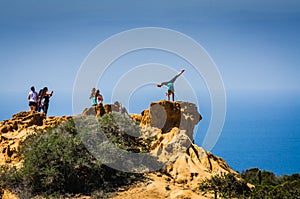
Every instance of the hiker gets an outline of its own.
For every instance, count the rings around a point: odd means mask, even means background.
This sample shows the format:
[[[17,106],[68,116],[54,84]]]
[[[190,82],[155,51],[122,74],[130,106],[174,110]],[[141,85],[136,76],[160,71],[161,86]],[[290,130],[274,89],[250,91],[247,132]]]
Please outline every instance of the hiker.
[[[34,85],[33,87],[32,85],[31,90],[28,95],[29,105],[31,111],[36,111],[37,105],[37,101],[38,95],[36,91],[35,90]]]
[[[157,84],[158,87],[165,86],[167,86],[168,90],[167,90],[166,94],[168,97],[168,101],[170,101],[170,95],[172,95],[172,99],[174,102],[174,92],[175,92],[174,88],[174,84],[175,80],[185,71],[184,69],[182,70],[174,77],[169,81],[167,82],[162,82],[161,84]]]
[[[49,104],[50,98],[53,94],[53,91],[49,92],[48,93],[48,89],[49,88],[45,87],[43,89],[42,100],[43,107],[42,105],[43,112],[46,114],[44,115],[47,115]]]
[[[38,96],[37,103],[37,111],[40,112],[42,110],[43,104],[42,100],[43,96],[43,89],[40,89]]]
[[[96,90],[95,88],[92,88],[91,93],[89,99],[93,100],[92,101],[92,106],[96,106],[97,105]]]
[[[102,104],[103,100],[103,96],[100,94],[100,90],[96,90],[96,92],[95,96],[97,101],[97,105],[98,105]]]

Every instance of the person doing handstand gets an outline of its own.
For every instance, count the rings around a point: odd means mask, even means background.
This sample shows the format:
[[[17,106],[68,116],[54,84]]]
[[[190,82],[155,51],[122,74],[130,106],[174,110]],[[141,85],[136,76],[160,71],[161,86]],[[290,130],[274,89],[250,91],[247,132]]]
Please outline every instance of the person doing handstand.
[[[185,71],[184,69],[182,70],[174,77],[169,81],[167,82],[162,82],[161,84],[157,84],[158,87],[165,86],[167,86],[168,90],[167,90],[166,94],[168,97],[168,101],[170,101],[170,95],[172,95],[172,99],[174,102],[174,92],[175,92],[174,88],[174,84],[175,80]]]

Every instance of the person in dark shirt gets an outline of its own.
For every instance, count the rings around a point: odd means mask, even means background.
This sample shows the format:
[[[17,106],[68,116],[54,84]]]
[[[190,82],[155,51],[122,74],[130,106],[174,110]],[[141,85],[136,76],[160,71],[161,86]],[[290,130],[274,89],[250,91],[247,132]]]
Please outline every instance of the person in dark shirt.
[[[42,95],[43,103],[43,108],[42,106],[43,111],[45,114],[46,116],[48,111],[50,98],[53,94],[53,91],[49,92],[48,93],[48,88],[46,87],[44,87],[43,92],[43,97]]]

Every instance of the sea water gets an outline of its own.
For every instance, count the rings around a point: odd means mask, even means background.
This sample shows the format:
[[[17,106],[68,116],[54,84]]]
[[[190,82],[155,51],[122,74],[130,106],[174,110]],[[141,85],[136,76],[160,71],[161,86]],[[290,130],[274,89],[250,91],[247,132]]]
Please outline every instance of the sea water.
[[[300,173],[300,100],[295,96],[291,97],[271,98],[260,97],[261,101],[249,96],[241,97],[231,97],[230,94],[227,98],[227,112],[224,127],[218,140],[212,151],[213,154],[223,158],[229,165],[233,169],[240,172],[247,169],[255,167],[262,169],[271,171],[279,175],[296,173]],[[29,110],[26,92],[19,94],[6,94],[7,98],[1,98],[0,120],[10,119],[13,114],[25,110]],[[56,93],[50,100],[49,115],[72,115],[72,103],[71,94]],[[210,111],[207,104],[199,102],[199,110],[203,119],[198,125],[198,132],[196,132],[195,143],[201,147],[205,132],[209,123]],[[144,106],[149,102],[143,102]],[[138,107],[140,109],[149,107]]]
[[[214,154],[220,156],[225,159],[232,168],[238,171],[242,171],[254,167],[271,171],[279,175],[284,174],[300,173],[300,135],[299,137],[300,127],[292,117],[291,120],[287,121],[277,120],[266,120],[238,121],[225,123],[223,131],[216,145],[212,151]]]
[[[264,98],[260,100],[256,100],[246,97],[234,100],[229,100],[228,105],[226,120],[222,133],[217,143],[212,151],[215,155],[219,156],[225,159],[228,164],[235,170],[240,172],[249,168],[257,167],[257,168],[271,171],[278,175],[300,173],[300,102],[296,96],[292,97],[287,97],[269,98]]]

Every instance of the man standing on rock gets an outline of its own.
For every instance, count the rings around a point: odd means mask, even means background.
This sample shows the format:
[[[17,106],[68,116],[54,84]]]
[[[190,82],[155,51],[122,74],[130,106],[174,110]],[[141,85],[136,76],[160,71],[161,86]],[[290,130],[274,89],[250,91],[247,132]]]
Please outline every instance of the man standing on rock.
[[[174,84],[175,80],[186,70],[182,69],[184,70],[180,70],[182,71],[180,72],[174,77],[169,81],[167,82],[162,82],[161,84],[157,84],[158,87],[160,87],[164,85],[165,87],[166,85],[168,89],[166,94],[168,97],[168,101],[170,101],[170,95],[172,95],[172,101],[174,101],[174,92],[175,92],[174,88]]]

